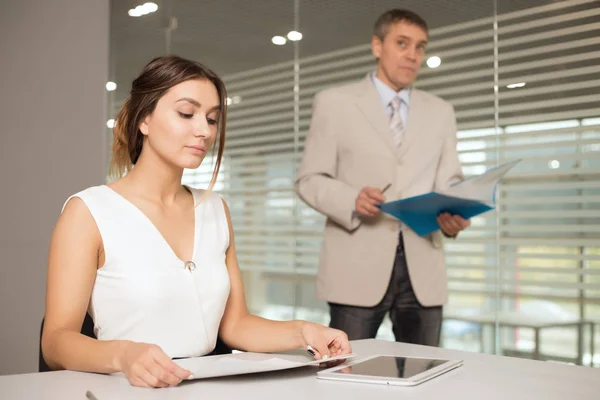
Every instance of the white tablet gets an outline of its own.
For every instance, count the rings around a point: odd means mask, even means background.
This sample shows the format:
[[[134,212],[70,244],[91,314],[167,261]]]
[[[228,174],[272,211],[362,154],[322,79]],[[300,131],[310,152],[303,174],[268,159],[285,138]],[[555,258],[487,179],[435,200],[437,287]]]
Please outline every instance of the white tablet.
[[[373,356],[346,363],[342,365],[318,372],[316,377],[324,379],[368,383],[407,386],[414,386],[433,378],[462,365],[462,360],[450,360],[426,358],[406,357],[402,357],[382,355]]]

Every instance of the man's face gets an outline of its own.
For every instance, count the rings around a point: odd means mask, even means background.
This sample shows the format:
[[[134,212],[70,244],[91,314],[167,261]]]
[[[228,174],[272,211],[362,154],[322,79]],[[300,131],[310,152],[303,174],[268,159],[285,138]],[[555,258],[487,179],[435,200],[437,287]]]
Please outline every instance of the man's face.
[[[376,35],[372,39],[372,53],[378,60],[377,77],[393,89],[397,91],[413,84],[417,76],[424,58],[428,37],[425,31],[416,25],[405,21],[400,21],[391,25],[382,42]]]

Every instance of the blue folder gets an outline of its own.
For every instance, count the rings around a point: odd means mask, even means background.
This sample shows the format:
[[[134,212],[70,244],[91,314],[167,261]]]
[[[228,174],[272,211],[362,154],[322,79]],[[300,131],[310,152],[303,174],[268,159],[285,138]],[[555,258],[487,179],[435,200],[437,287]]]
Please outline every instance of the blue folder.
[[[431,192],[426,194],[382,204],[379,206],[382,211],[395,217],[400,220],[414,231],[420,236],[426,235],[440,229],[437,220],[438,215],[443,212],[447,212],[451,214],[457,214],[466,219],[483,213],[493,209],[494,207],[476,200],[465,199],[446,195],[435,192]]]
[[[517,159],[488,170],[484,173],[455,183],[448,190],[449,195],[435,192],[381,204],[379,206],[382,211],[400,220],[420,236],[426,235],[440,229],[436,219],[440,213],[447,212],[454,215],[459,215],[466,220],[495,208],[496,189],[500,179],[521,160]],[[478,196],[472,195],[474,190]]]

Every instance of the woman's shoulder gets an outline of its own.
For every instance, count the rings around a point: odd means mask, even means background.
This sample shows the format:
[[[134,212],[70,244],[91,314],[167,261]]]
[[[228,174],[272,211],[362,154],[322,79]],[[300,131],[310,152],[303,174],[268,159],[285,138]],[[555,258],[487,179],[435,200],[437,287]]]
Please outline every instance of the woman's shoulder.
[[[193,188],[187,187],[193,194],[196,207],[200,207],[204,206],[209,208],[226,217],[228,214],[228,206],[226,202],[220,194],[213,191],[208,191],[204,189],[199,189]]]
[[[103,190],[96,187],[89,187],[69,196],[63,204],[55,229],[56,234],[66,235],[70,240],[74,242],[80,238],[97,240],[99,238],[96,219],[93,205],[96,192]]]
[[[86,188],[68,196],[63,205],[61,212],[63,212],[69,203],[78,203],[78,201],[70,201],[74,199],[79,199],[83,203],[89,207],[91,203],[98,199],[102,197],[106,191],[108,187],[105,185],[100,185],[96,186],[93,186]]]
[[[217,202],[223,202],[221,195],[213,191],[209,191],[205,189],[194,188],[192,187],[186,186],[192,194],[194,198],[195,204],[198,205],[207,200],[212,203]]]
[[[96,195],[100,193],[104,193],[106,190],[110,190],[110,188],[106,185],[105,184],[101,185],[91,186],[81,190],[75,194],[71,195],[71,197],[75,196],[84,195]]]

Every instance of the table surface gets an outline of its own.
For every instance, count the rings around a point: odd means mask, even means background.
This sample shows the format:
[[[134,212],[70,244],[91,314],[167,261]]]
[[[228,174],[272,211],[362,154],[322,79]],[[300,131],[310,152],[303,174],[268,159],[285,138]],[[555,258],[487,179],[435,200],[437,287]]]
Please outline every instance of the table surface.
[[[274,372],[185,382],[174,388],[154,389],[138,388],[130,385],[124,377],[66,371],[0,376],[0,399],[12,399],[85,400],[85,394],[88,389],[100,400],[131,399],[215,399],[244,398],[265,400],[276,399],[383,399],[481,399],[526,400],[541,399],[547,400],[562,399],[575,400],[600,399],[600,369],[458,351],[371,339],[352,342],[353,350],[359,358],[378,354],[443,358],[464,360],[464,365],[418,386],[405,387],[360,383],[329,381],[316,378],[317,367],[310,367]]]

